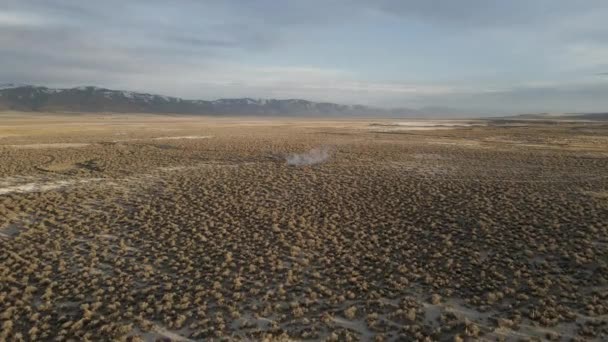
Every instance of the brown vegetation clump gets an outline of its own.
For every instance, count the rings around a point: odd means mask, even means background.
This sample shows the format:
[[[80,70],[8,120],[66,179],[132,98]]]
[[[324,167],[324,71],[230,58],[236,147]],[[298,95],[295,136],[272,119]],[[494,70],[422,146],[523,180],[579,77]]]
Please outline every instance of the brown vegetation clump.
[[[352,306],[345,310],[344,309],[344,314],[346,318],[350,319],[354,319],[355,318],[357,313],[357,308],[354,306]]]

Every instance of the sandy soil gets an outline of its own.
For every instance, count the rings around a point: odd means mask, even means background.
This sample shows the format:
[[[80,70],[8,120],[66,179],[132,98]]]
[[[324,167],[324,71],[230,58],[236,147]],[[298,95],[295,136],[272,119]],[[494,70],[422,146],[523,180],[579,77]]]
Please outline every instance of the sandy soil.
[[[120,114],[80,115],[32,115],[5,113],[0,118],[0,340],[330,340],[421,341],[502,340],[607,340],[608,332],[608,124],[587,122],[525,122],[517,124],[475,120],[434,121],[383,119],[275,119],[177,117]]]
[[[89,145],[90,144],[82,143],[50,143],[46,144],[28,144],[10,145],[6,145],[4,146],[12,148],[31,149],[35,149],[58,148],[71,148],[84,147]]]

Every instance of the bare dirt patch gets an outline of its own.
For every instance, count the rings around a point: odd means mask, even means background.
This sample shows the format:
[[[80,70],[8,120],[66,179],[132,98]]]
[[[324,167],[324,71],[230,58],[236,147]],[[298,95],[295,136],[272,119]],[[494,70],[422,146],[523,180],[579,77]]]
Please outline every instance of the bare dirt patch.
[[[53,149],[74,148],[79,148],[87,146],[91,144],[85,143],[49,143],[43,144],[37,143],[39,144],[31,144],[9,145],[3,145],[10,147],[20,149]]]

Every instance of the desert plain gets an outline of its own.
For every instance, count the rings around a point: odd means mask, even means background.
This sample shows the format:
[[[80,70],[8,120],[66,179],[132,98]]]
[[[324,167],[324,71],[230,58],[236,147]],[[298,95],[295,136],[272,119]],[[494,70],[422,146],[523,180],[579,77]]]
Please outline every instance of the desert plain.
[[[608,122],[521,120],[301,119],[162,116],[135,114],[30,114],[0,113],[0,341],[313,340],[343,341],[608,340]]]

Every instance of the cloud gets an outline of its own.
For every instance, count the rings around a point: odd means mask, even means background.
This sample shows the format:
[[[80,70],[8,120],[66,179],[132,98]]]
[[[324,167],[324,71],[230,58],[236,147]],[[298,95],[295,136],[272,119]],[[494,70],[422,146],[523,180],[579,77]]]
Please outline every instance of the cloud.
[[[597,0],[575,2],[563,0],[511,1],[464,0],[460,1],[363,0],[307,1],[238,0],[208,1],[182,0],[168,3],[160,0],[109,1],[99,2],[72,0],[5,0],[0,5],[0,82],[32,83],[55,86],[93,85],[158,93],[189,98],[255,97],[302,98],[322,101],[408,107],[447,106],[479,110],[496,109],[513,111],[536,108],[602,107],[606,105],[600,90],[605,88],[603,71],[608,65],[608,33],[603,22],[608,13],[608,3]]]
[[[581,67],[595,67],[608,66],[608,45],[576,43],[571,45],[564,49],[564,54],[560,57],[564,58],[564,62],[569,62],[571,67],[573,65]]]
[[[0,11],[0,28],[23,27],[42,27],[47,25],[51,22],[48,19],[42,16],[31,13],[15,11]]]
[[[537,0],[533,1],[523,0],[498,1],[476,0],[463,0],[459,1],[441,0],[422,1],[410,0],[380,0],[371,2],[361,0],[360,4],[364,4],[370,8],[392,15],[431,23],[435,25],[441,25],[455,27],[511,27],[521,25],[536,25],[559,20],[597,9],[606,6],[599,0],[591,0],[583,2],[576,2],[565,0]]]

